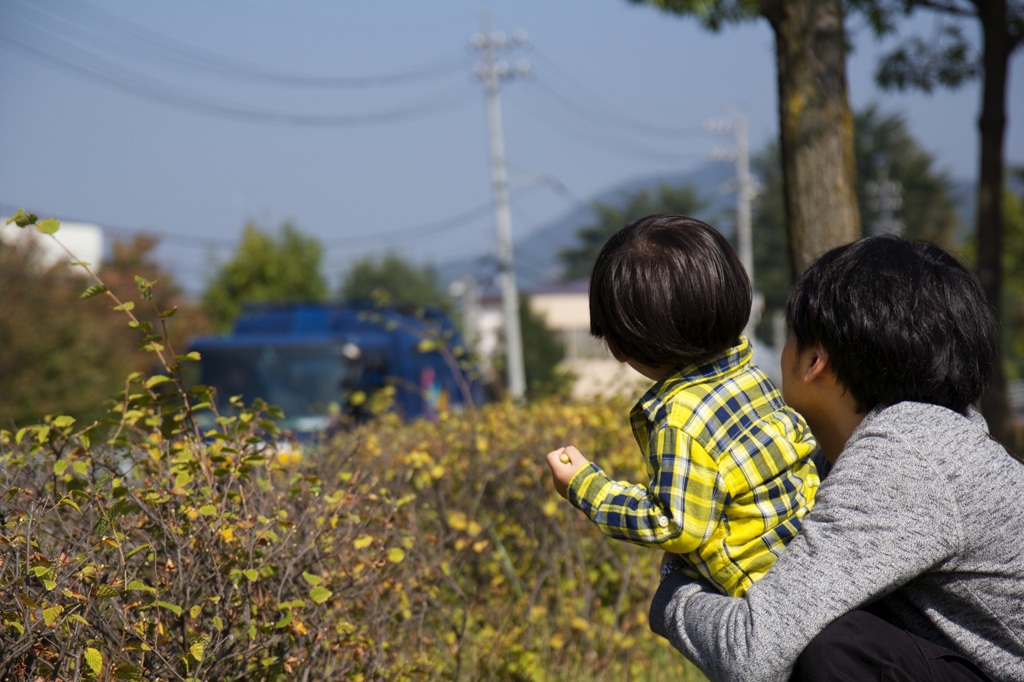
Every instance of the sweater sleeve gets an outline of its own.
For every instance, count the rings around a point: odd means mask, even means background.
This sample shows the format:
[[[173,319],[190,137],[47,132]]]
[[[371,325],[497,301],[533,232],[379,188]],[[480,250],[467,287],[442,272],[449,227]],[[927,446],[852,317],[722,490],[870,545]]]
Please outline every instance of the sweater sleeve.
[[[703,585],[675,575],[661,583],[651,604],[651,629],[665,637],[712,680],[784,680],[808,642],[835,618],[890,592],[955,553],[961,542],[962,527],[958,508],[943,479],[916,449],[892,436],[864,433],[855,443],[851,442],[819,490],[815,507],[805,519],[805,527],[762,579],[753,585],[742,599],[723,596]]]

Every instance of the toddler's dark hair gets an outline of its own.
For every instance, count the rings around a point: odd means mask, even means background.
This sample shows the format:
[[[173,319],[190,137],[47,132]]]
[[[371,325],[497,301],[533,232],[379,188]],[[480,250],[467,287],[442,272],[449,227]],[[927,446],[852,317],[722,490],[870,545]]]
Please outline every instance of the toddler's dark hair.
[[[596,260],[590,282],[590,315],[592,335],[607,342],[613,350],[647,365],[657,367],[697,362],[736,345],[749,318],[751,307],[751,286],[745,270],[727,240],[717,230],[703,222],[683,215],[652,215],[640,219],[621,229],[606,242]]]

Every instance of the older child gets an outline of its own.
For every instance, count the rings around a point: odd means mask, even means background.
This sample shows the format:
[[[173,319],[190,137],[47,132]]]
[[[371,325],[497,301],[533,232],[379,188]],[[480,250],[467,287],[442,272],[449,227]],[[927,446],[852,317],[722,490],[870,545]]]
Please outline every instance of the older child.
[[[770,566],[788,542],[800,531],[803,517],[812,506],[819,479],[812,459],[817,445],[802,418],[784,404],[777,388],[751,360],[750,344],[742,334],[752,306],[748,276],[727,241],[712,226],[684,215],[653,215],[629,224],[608,240],[596,260],[590,283],[591,333],[606,342],[614,357],[656,382],[631,411],[630,420],[650,478],[647,486],[615,482],[571,445],[547,454],[555,488],[609,536],[679,554],[693,576],[702,576],[724,594],[741,596]]]
[[[782,355],[783,391],[788,403],[804,415],[833,465],[801,532],[767,574],[741,599],[726,598],[709,586],[671,569],[654,597],[650,615],[651,629],[667,638],[713,680],[985,680],[1024,680],[1024,466],[987,434],[984,421],[972,406],[981,397],[995,364],[997,327],[978,280],[958,261],[935,245],[892,237],[872,237],[828,251],[803,274],[790,293],[787,318],[793,334]]]

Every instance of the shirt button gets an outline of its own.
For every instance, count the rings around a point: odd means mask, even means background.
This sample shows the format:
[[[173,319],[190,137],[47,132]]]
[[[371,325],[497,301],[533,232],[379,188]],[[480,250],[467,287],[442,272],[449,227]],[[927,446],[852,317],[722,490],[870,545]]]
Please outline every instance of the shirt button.
[[[669,524],[669,519],[665,516],[663,515],[658,518],[658,523],[660,527],[667,527]]]

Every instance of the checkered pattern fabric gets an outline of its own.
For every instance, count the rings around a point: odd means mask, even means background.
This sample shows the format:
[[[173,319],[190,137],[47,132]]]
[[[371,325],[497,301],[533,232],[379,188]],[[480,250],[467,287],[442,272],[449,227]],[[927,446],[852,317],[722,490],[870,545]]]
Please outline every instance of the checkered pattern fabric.
[[[803,516],[811,509],[820,478],[811,459],[818,446],[802,417],[784,404],[780,393],[768,377],[752,363],[749,342],[743,337],[740,344],[700,365],[681,368],[658,382],[643,396],[630,413],[633,431],[644,455],[650,481],[647,486],[612,480],[593,462],[576,473],[569,485],[569,500],[609,536],[680,554],[688,570],[709,580],[724,593],[738,597],[767,570],[790,539],[800,530]]]

